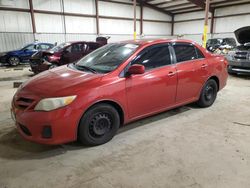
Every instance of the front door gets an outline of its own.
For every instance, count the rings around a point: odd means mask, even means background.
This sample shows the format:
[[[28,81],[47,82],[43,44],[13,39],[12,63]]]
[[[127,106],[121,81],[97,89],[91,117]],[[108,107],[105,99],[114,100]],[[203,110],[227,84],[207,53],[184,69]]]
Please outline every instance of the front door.
[[[141,116],[153,113],[167,108],[175,103],[176,90],[177,78],[175,65],[171,64],[172,60],[170,55],[169,46],[168,44],[155,45],[155,46],[144,49],[131,64],[139,64],[144,65],[146,70],[144,74],[140,75],[132,75],[126,78],[126,87],[127,101],[129,112],[130,119],[138,118]]]

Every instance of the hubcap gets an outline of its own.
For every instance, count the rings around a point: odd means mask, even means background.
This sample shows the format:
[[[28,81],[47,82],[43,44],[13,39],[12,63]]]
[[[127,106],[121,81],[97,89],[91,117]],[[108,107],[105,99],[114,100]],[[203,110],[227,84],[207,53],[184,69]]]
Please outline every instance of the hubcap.
[[[91,136],[96,137],[100,137],[104,135],[111,130],[112,126],[111,118],[108,114],[102,113],[97,113],[92,119],[90,123],[89,129]]]
[[[205,99],[208,101],[212,100],[214,95],[214,88],[210,85],[208,85],[205,90]]]
[[[19,59],[16,57],[11,57],[10,59],[10,63],[13,65],[17,65],[19,63]]]

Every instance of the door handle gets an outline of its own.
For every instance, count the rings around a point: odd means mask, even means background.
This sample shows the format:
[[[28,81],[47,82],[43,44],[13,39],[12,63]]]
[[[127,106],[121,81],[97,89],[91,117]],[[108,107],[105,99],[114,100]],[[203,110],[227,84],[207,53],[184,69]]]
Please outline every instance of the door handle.
[[[202,64],[201,68],[205,68],[209,66],[206,64]]]
[[[172,77],[173,76],[177,73],[175,72],[170,71],[168,74],[168,76]]]

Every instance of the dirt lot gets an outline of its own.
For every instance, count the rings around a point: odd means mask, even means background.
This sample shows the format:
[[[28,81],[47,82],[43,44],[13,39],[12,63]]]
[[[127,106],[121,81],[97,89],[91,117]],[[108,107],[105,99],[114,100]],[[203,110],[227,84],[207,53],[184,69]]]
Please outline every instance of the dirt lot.
[[[160,114],[128,125],[121,128],[118,135],[110,142],[102,146],[87,148],[75,143],[58,146],[45,146],[25,141],[19,136],[10,117],[9,106],[12,97],[15,91],[12,87],[14,79],[26,80],[31,74],[25,69],[19,73],[6,74],[0,78],[0,165],[0,186],[5,188],[20,187],[28,188],[45,187],[61,188],[66,187],[103,187],[107,188],[118,187],[143,187],[182,188],[186,187],[199,188],[249,188],[250,180],[250,79],[243,77],[230,77],[227,87],[219,93],[216,103],[212,107],[205,109],[198,108],[194,105],[189,105]],[[20,74],[10,81],[6,81],[5,77],[11,78]]]

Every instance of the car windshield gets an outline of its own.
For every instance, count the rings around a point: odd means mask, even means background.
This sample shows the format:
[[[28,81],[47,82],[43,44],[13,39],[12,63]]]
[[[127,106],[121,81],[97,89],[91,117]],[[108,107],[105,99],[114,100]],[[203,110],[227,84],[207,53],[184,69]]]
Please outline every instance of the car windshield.
[[[223,42],[222,41],[221,39],[211,39],[209,40],[208,41],[208,45],[219,45]]]
[[[57,52],[61,50],[66,46],[70,45],[70,43],[61,43],[61,44],[52,48],[51,51]]]
[[[223,40],[223,45],[229,45],[235,47],[236,46],[236,42],[235,39],[231,38],[226,38],[224,39]]]
[[[90,69],[93,71],[102,73],[106,73],[110,72],[114,70],[128,58],[135,52],[139,45],[133,44],[115,43],[117,44],[108,44],[96,50],[83,58],[75,64],[76,68],[78,67],[79,69],[83,68]]]

